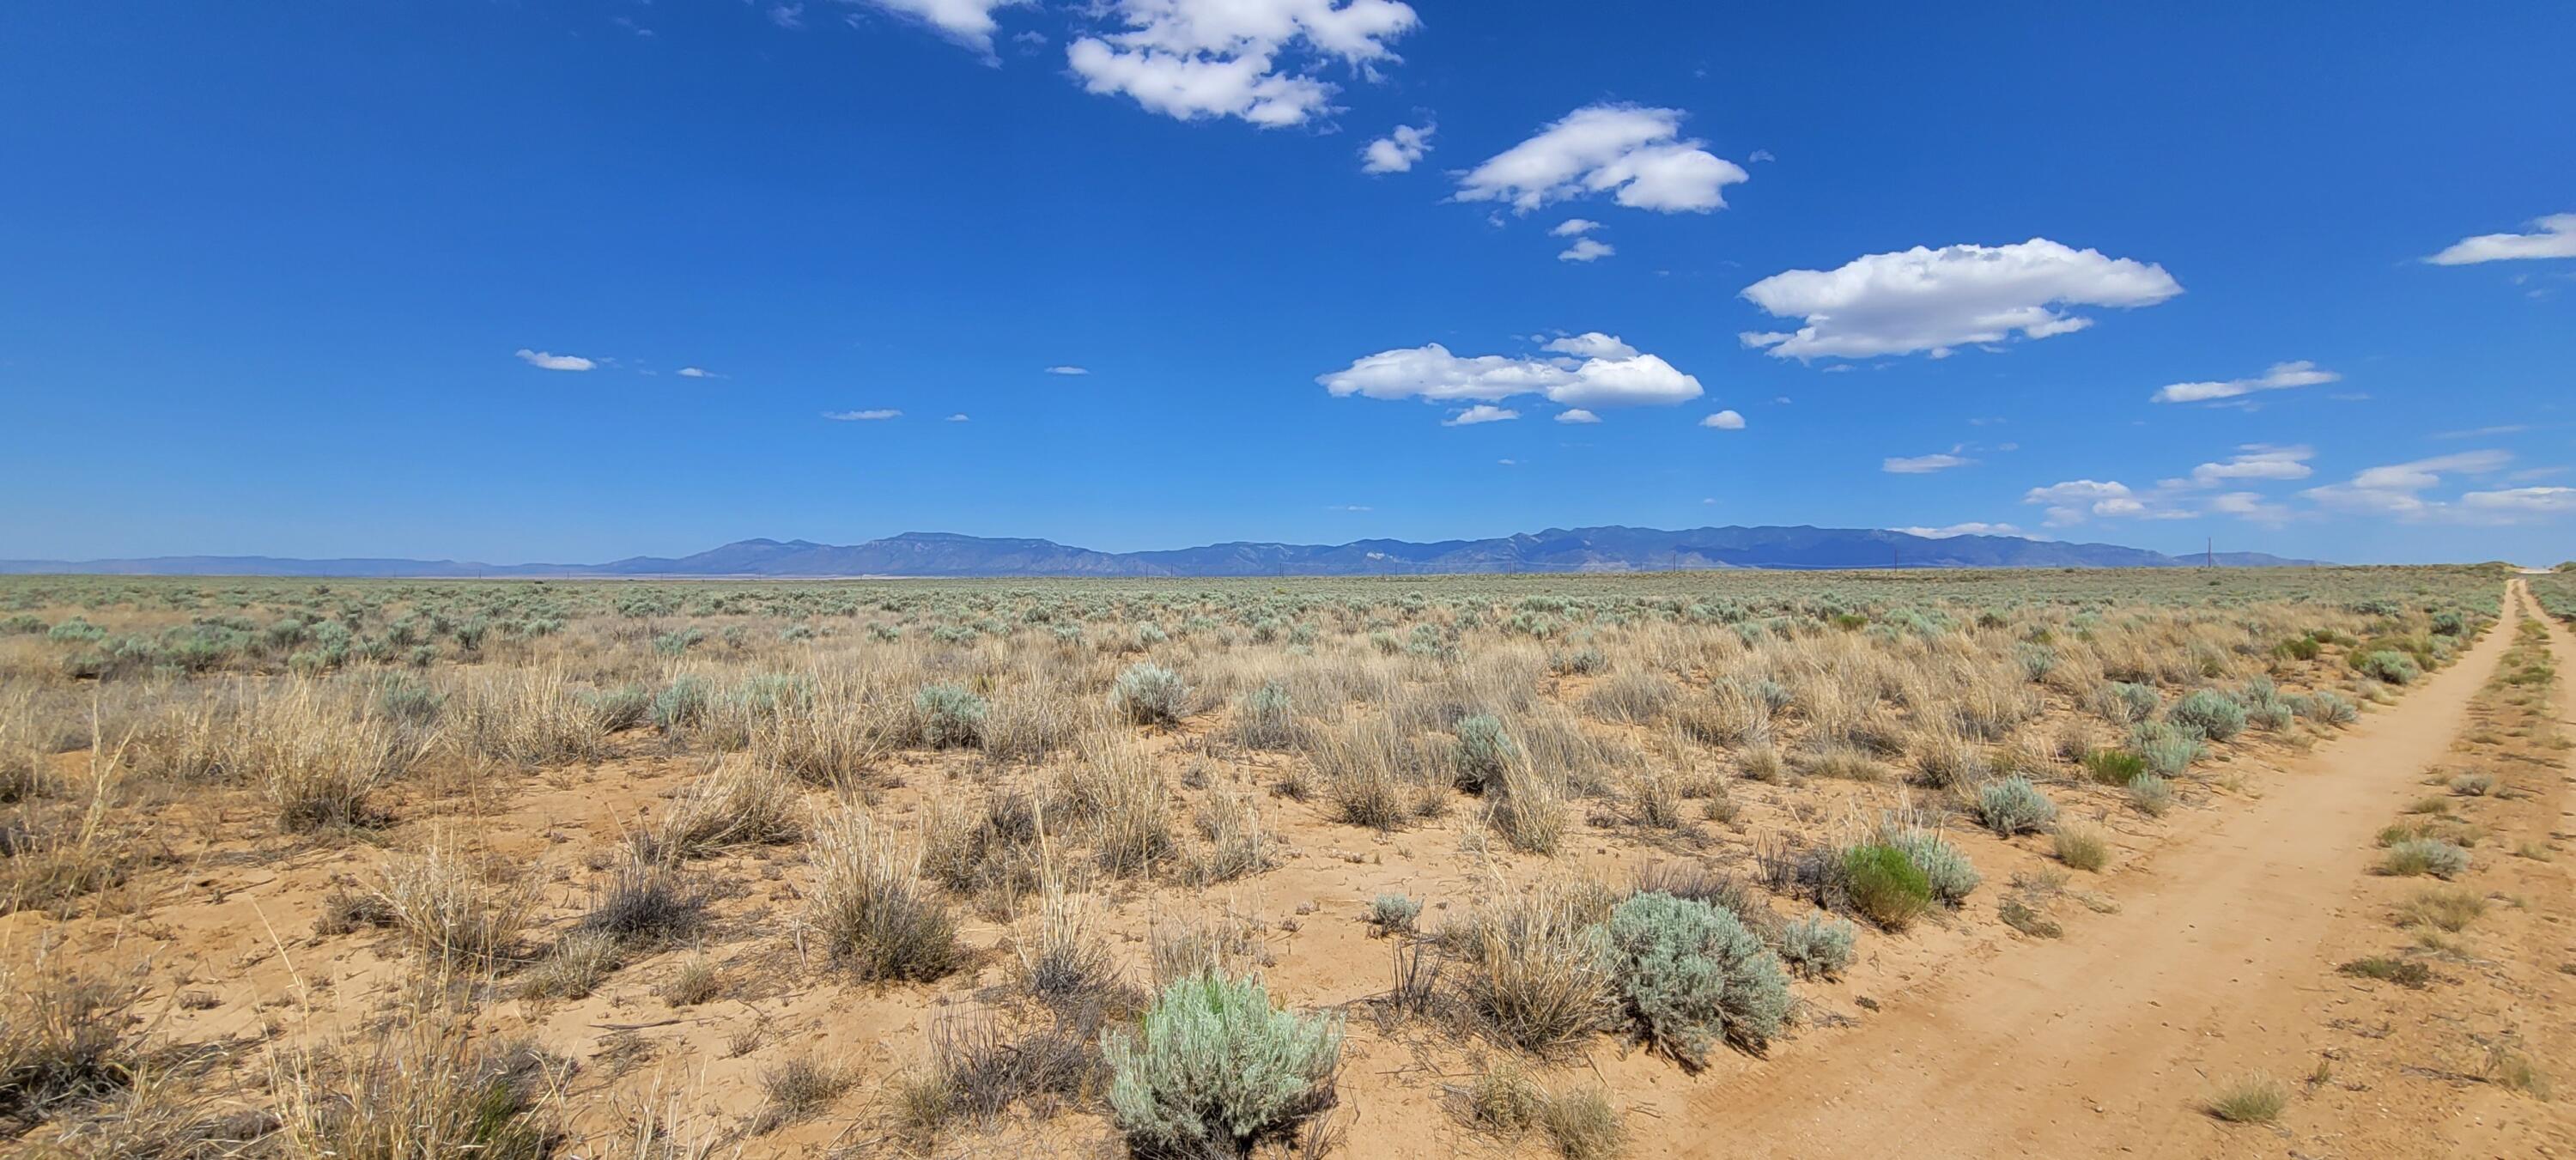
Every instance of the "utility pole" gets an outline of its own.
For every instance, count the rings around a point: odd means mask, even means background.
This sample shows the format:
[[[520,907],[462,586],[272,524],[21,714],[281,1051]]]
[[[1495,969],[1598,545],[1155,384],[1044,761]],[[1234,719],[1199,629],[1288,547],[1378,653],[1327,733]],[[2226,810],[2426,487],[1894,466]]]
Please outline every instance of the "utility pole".
[[[2214,537],[2207,537],[2205,541],[2205,567],[2214,569]]]

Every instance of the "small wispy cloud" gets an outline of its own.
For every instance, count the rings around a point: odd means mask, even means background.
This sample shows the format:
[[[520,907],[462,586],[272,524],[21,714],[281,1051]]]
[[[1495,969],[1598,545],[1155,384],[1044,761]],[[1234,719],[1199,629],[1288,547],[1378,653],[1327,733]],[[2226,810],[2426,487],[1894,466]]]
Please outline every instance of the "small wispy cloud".
[[[1462,426],[1515,420],[1521,417],[1516,410],[1487,404],[1478,404],[1459,411],[1443,421],[1443,426]]]
[[[1925,455],[1906,457],[1887,457],[1882,460],[1882,470],[1887,473],[1898,474],[1928,474],[1971,464],[1975,461],[1955,453],[1935,453]]]
[[[694,366],[681,367],[676,373],[679,377],[700,378],[722,378],[723,376],[702,368]]]
[[[2190,403],[2232,399],[2258,392],[2287,389],[2336,382],[2342,375],[2318,368],[2312,361],[2299,360],[2273,364],[2263,375],[2232,380],[2167,384],[2155,392],[2151,401],[2162,403]]]
[[[532,366],[542,369],[557,371],[590,371],[599,364],[593,359],[574,355],[559,355],[543,351],[521,348],[514,353],[516,357]]]
[[[1555,418],[1555,422],[1570,424],[1596,424],[1601,421],[1595,413],[1587,409],[1575,408],[1559,413]]]
[[[1082,376],[1092,373],[1086,368],[1075,365],[1055,365],[1044,368],[1044,373],[1052,375],[1065,376]]]
[[[2469,429],[2440,432],[2431,437],[2438,439],[2458,439],[2491,437],[2525,432],[2531,429],[2530,424],[2506,424]]]
[[[821,416],[832,421],[850,422],[883,421],[898,418],[904,413],[897,409],[870,409],[826,412]]]
[[[967,414],[962,412],[949,415],[945,421],[949,422],[958,423],[969,422],[971,417]]]

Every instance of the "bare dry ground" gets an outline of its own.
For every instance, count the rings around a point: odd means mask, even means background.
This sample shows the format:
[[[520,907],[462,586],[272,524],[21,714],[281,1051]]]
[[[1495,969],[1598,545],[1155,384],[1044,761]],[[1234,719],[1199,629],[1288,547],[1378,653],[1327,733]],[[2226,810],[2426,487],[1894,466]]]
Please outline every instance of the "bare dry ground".
[[[1113,1054],[1167,983],[1258,979],[1269,1004],[1339,1020],[1339,1068],[1259,1149],[1354,1156],[1649,1155],[2553,1155],[2572,1148],[2547,1079],[2567,1056],[2566,683],[2538,677],[2527,600],[2494,571],[2385,569],[2202,575],[1580,578],[1198,585],[361,585],[18,582],[16,636],[0,637],[0,752],[25,756],[7,832],[0,1112],[20,1149],[76,1155],[1123,1155],[1139,1138]],[[1786,984],[1775,1024],[1730,1005],[1702,1044],[1648,1016],[1653,970],[1600,957],[1640,887],[1680,895],[1749,933],[1748,972]],[[2385,825],[2467,844],[2451,879],[2378,875]],[[1887,845],[1935,897],[1893,907],[1850,876],[1851,852]],[[2283,1107],[2253,1124],[2211,1115],[2211,1100],[2249,1074],[2277,1082]],[[2340,969],[2371,957],[2423,967],[2420,988]]]

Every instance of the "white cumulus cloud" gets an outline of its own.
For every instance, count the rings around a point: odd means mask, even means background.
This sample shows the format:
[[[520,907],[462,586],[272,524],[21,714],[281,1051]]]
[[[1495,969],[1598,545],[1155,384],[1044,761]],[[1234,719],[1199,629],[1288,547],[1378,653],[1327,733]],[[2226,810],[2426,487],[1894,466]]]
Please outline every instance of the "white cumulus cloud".
[[[1459,177],[1459,201],[1502,201],[1524,214],[1550,203],[1609,191],[1619,205],[1662,212],[1707,211],[1724,208],[1723,187],[1750,179],[1742,167],[1707,152],[1702,141],[1680,137],[1681,110],[1605,104],[1578,109]]]
[[[1578,236],[1602,227],[1600,222],[1577,217],[1569,218],[1550,230],[1552,236],[1565,237]]]
[[[869,6],[925,24],[946,37],[989,56],[998,25],[993,13],[1000,8],[1030,4],[1035,0],[863,0]]]
[[[1262,126],[1295,125],[1328,111],[1335,86],[1315,74],[1323,64],[1339,64],[1371,77],[1376,64],[1398,60],[1388,44],[1420,23],[1412,8],[1395,0],[1102,0],[1091,9],[1119,28],[1077,38],[1067,47],[1068,64],[1089,92],[1126,95],[1148,110],[1183,120],[1231,116]]]
[[[693,366],[687,366],[679,369],[676,374],[682,377],[699,378],[709,378],[722,377],[702,368]]]
[[[1580,408],[1574,408],[1559,413],[1555,418],[1555,422],[1570,424],[1595,424],[1601,421],[1593,411]]]
[[[1560,261],[1589,263],[1616,253],[1615,248],[1611,245],[1589,237],[1580,238],[1571,246],[1557,255]]]
[[[1740,413],[1732,409],[1724,409],[1708,416],[1701,421],[1701,426],[1723,430],[1743,430],[1746,426],[1746,421]]]
[[[895,419],[901,416],[902,412],[896,409],[870,409],[826,412],[821,417],[835,421],[849,422],[882,421]]]
[[[2342,376],[2338,373],[2320,369],[2311,361],[2299,360],[2273,364],[2262,376],[2222,381],[2176,383],[2161,387],[2152,397],[2153,401],[2163,403],[2189,403],[2231,398],[2259,392],[2338,382]]]
[[[572,355],[560,355],[525,348],[521,348],[514,353],[517,358],[537,368],[558,371],[589,371],[598,366],[594,359]]]
[[[1428,141],[1434,130],[1432,126],[1417,127],[1398,125],[1391,130],[1388,136],[1371,141],[1361,152],[1364,173],[1377,174],[1409,171],[1429,150]]]
[[[2142,514],[2146,509],[2128,486],[2120,482],[2079,479],[2028,489],[2023,503],[2044,505],[2045,524],[2061,526],[2082,522],[2090,515],[2117,516]]]
[[[1443,426],[1462,426],[1515,420],[1520,417],[1516,410],[1481,403],[1465,408],[1442,421]]]
[[[2202,463],[2193,469],[2190,482],[2195,486],[2214,487],[2234,480],[2259,480],[2278,481],[2304,479],[2313,473],[2307,462],[2316,453],[2308,446],[2275,446],[2263,444],[2248,444],[2240,447],[2238,454],[2222,462]]]
[[[1742,342],[1783,358],[1857,358],[1927,352],[1942,358],[1961,345],[2001,343],[2016,335],[2034,340],[2089,327],[2091,317],[2066,312],[2070,306],[2137,307],[2160,303],[2182,292],[2181,286],[2158,265],[2076,249],[2042,238],[2001,246],[1959,245],[1866,255],[1833,270],[1790,270],[1747,286],[1741,295],[1773,316],[1802,318],[1804,325],[1792,332],[1744,332]]]
[[[1582,358],[1623,359],[1635,358],[1639,351],[1617,338],[1600,332],[1587,332],[1583,334],[1562,336],[1543,343],[1541,349]]]
[[[2533,232],[2524,234],[2504,233],[2474,236],[2462,240],[2427,258],[2428,262],[2441,265],[2463,265],[2505,260],[2576,257],[2576,212],[2545,216],[2532,222]]]
[[[946,421],[960,423],[971,421],[969,415],[965,413],[955,413],[948,416]]]
[[[1360,396],[1382,399],[1419,398],[1431,402],[1496,401],[1520,395],[1536,395],[1572,408],[1680,404],[1704,393],[1697,379],[1681,372],[1660,357],[1638,351],[1614,336],[1592,332],[1553,340],[1545,345],[1556,357],[1458,356],[1439,343],[1380,352],[1359,359],[1343,370],[1319,376],[1316,381],[1336,397]]]

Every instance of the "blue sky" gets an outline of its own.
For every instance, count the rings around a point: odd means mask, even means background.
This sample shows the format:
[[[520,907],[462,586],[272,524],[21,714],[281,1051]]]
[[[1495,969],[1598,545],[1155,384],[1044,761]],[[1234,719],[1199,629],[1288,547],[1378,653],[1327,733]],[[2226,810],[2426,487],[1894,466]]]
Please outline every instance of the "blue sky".
[[[2564,59],[2576,18],[2569,5],[1800,6],[1455,4],[1352,0],[381,2],[357,4],[18,3],[0,15],[0,414],[15,437],[0,470],[0,558],[239,552],[572,561],[693,550],[752,535],[850,542],[912,529],[1039,537],[1115,550],[1235,540],[1447,539],[1588,524],[2007,525],[2028,534],[2188,551],[2202,544],[2353,561],[2576,557],[2576,127]]]

